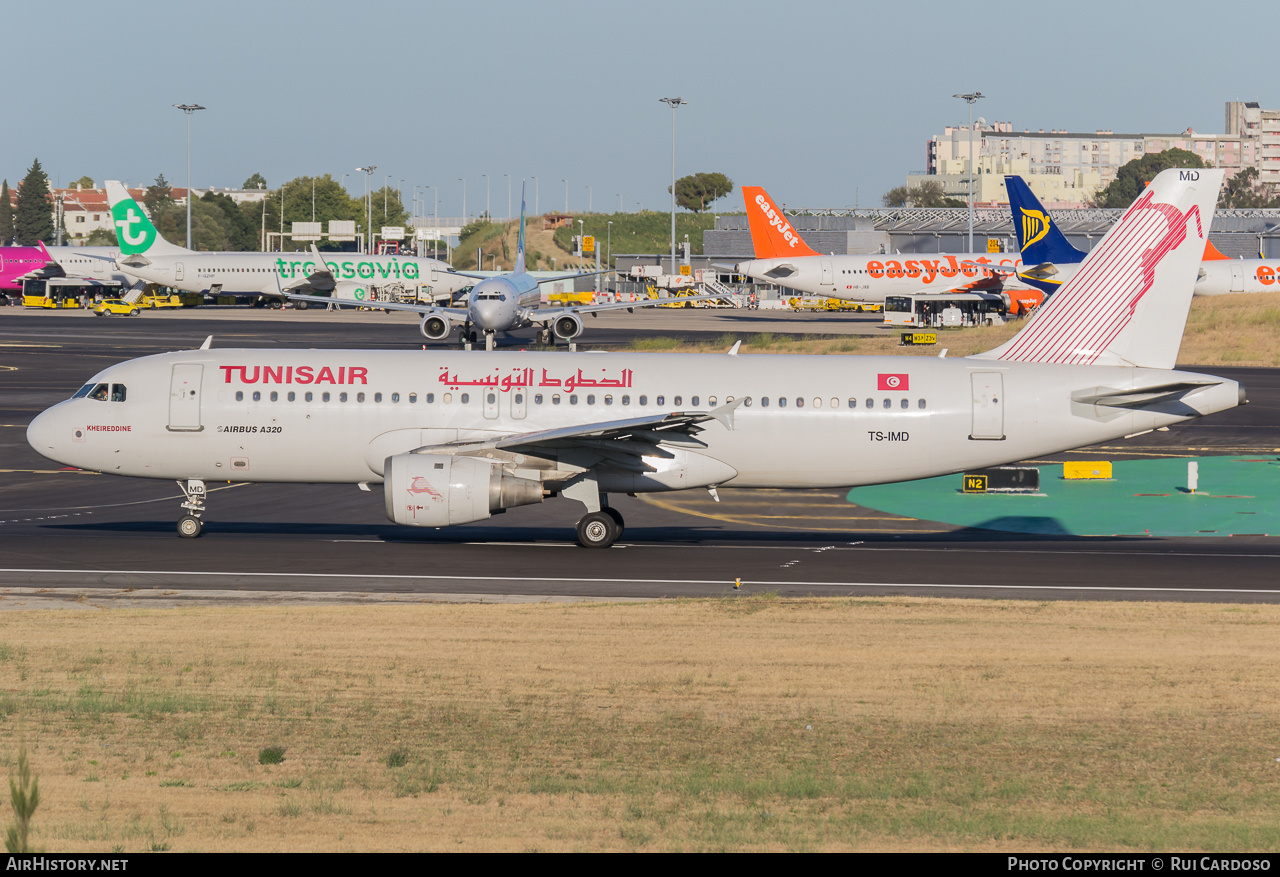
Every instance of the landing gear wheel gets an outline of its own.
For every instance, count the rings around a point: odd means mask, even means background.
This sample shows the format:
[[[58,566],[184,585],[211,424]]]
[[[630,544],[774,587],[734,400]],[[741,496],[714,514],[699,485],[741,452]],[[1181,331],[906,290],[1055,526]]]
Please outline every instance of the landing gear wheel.
[[[586,548],[608,548],[614,543],[620,534],[620,529],[611,515],[603,510],[599,512],[588,513],[577,523],[577,536],[579,544]]]
[[[554,343],[552,331],[548,329],[544,329],[539,331],[539,343],[543,346],[553,346]]]
[[[477,343],[478,339],[478,333],[472,329],[466,336],[469,343],[473,344]]]
[[[625,529],[625,524],[622,515],[615,509],[611,507],[607,507],[600,510],[612,518],[616,527],[615,540],[621,537]]]
[[[202,534],[203,525],[199,518],[192,515],[185,515],[179,519],[177,526],[179,535],[184,538],[197,538]]]

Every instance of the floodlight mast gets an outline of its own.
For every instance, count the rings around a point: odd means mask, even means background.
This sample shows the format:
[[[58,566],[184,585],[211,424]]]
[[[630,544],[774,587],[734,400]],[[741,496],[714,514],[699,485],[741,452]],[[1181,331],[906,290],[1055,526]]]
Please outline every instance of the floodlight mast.
[[[675,208],[676,204],[675,185],[675,111],[678,106],[687,105],[688,102],[679,97],[673,98],[660,98],[660,102],[667,103],[672,109],[672,154],[671,199],[671,274],[675,274],[677,270],[676,265],[675,233]]]
[[[973,145],[973,119],[972,112],[973,104],[986,96],[980,92],[956,94],[953,97],[966,101],[969,107],[969,154],[968,159],[969,163],[968,184],[968,252],[973,254],[973,228],[974,216],[973,193],[974,160]]]
[[[207,109],[202,106],[195,104],[172,105],[186,113],[187,121],[187,195],[186,199],[187,213],[187,223],[186,248],[192,250],[192,222],[191,163],[190,159],[191,153],[190,119],[193,112]]]

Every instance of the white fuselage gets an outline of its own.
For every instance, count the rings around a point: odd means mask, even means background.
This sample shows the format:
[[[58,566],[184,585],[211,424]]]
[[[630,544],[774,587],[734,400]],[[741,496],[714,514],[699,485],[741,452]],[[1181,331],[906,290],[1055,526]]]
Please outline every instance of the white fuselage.
[[[468,319],[475,327],[487,332],[506,331],[526,326],[530,323],[525,317],[527,311],[537,308],[541,301],[541,293],[537,282],[528,274],[520,273],[482,280],[473,287],[467,298]]]
[[[119,282],[127,287],[137,282],[136,278],[122,271],[118,266],[120,251],[118,247],[64,247],[46,247],[49,255],[67,277]]]
[[[317,271],[317,262],[310,253],[191,253],[146,257],[148,264],[125,265],[127,273],[147,282],[193,292],[236,294],[272,294],[304,284]],[[453,274],[446,262],[412,256],[341,254],[321,254],[335,283],[378,287],[396,284],[406,287],[428,287],[433,295],[450,294],[473,285],[476,280]]]
[[[735,271],[759,282],[770,283],[805,293],[847,300],[872,303],[883,302],[886,296],[940,292],[995,277],[995,272],[977,266],[990,265],[1005,269],[1005,274],[1022,267],[1021,259],[1015,254],[892,254],[867,256],[859,255],[804,256],[748,260],[737,264]],[[1015,280],[1014,285],[1021,288],[1022,284]]]
[[[733,413],[733,428],[710,420],[698,437],[707,447],[679,453],[680,474],[641,479],[610,472],[608,463],[583,463],[582,451],[546,451],[538,478],[550,483],[596,465],[602,490],[637,491],[706,486],[781,488],[852,486],[915,479],[1025,459],[1150,430],[1235,406],[1241,395],[1235,382],[1221,379],[1180,399],[1145,409],[1107,408],[1071,400],[1107,388],[1117,390],[1205,378],[1159,369],[1029,364],[963,358],[738,356],[685,354],[474,353],[421,351],[211,349],[168,353],[124,362],[98,373],[85,386],[105,384],[102,401],[85,395],[54,405],[31,422],[27,439],[40,454],[66,465],[126,476],[259,482],[379,482],[386,458],[422,447],[679,411],[707,410],[747,397]],[[673,461],[645,458],[660,472]]]

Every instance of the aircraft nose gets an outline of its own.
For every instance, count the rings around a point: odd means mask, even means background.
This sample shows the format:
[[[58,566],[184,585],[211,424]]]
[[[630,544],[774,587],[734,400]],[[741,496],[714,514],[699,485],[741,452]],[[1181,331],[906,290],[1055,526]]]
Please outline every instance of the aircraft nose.
[[[494,324],[499,312],[498,302],[486,300],[476,302],[474,307],[475,317],[474,321],[481,329],[491,329],[496,328]]]
[[[53,459],[57,449],[58,435],[57,418],[52,409],[38,415],[32,420],[27,429],[27,441],[32,448],[43,456]]]

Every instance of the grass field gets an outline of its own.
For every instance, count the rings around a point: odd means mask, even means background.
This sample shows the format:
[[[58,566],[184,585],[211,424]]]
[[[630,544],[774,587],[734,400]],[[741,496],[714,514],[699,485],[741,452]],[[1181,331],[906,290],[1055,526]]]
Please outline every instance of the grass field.
[[[57,610],[0,612],[0,738],[10,773],[25,742],[43,797],[33,823],[33,843],[45,851],[248,850],[1274,850],[1280,846],[1280,705],[1275,634],[1280,607],[1137,603],[1051,603],[910,599],[789,600],[745,594],[736,598],[651,603]],[[270,748],[284,749],[279,764],[261,763]]]
[[[1280,367],[1280,293],[1200,297],[1193,299],[1178,359],[1179,364],[1203,366],[1241,366]],[[801,338],[768,334],[744,335],[726,334],[712,342],[691,344],[672,336],[641,337],[630,346],[636,350],[723,352],[739,339],[743,342],[742,352],[934,356],[947,347],[949,356],[965,356],[992,349],[1010,338],[1027,323],[1018,319],[1003,326],[939,330],[937,346],[900,347],[900,333],[887,331],[879,336],[813,336]]]

